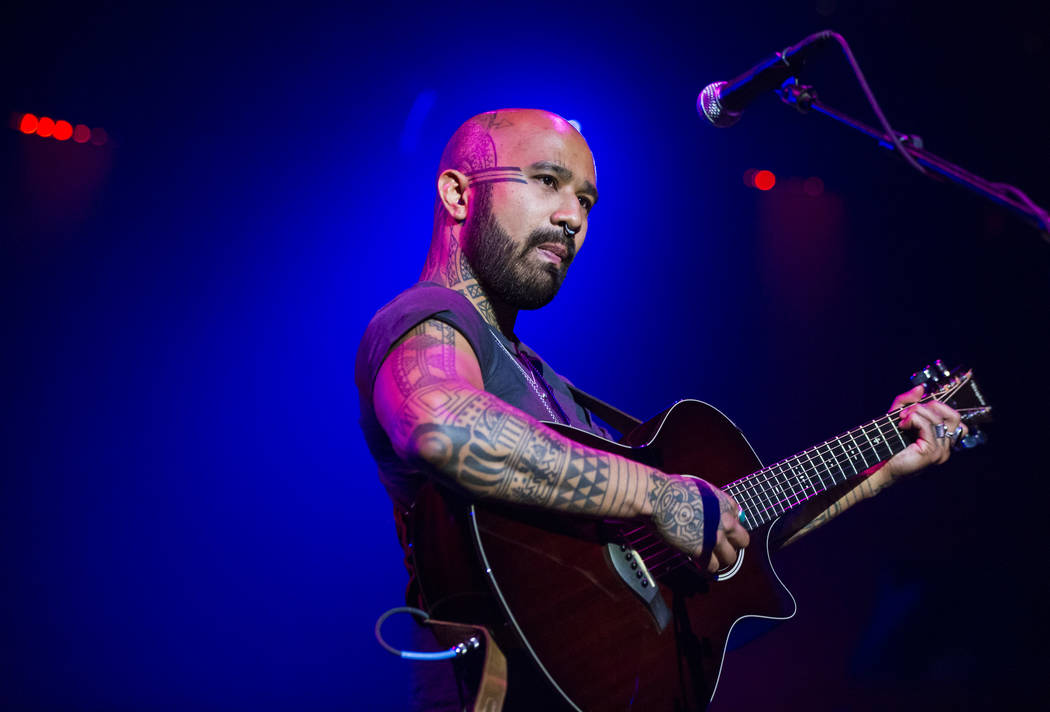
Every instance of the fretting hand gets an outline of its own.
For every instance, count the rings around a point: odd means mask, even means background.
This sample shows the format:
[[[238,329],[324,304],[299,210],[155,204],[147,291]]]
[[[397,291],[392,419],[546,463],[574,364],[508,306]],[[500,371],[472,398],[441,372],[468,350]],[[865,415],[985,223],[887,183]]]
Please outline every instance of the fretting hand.
[[[916,431],[917,437],[916,441],[890,459],[885,466],[886,475],[892,479],[914,472],[931,464],[941,464],[949,458],[952,445],[968,433],[968,427],[963,424],[959,413],[940,401],[932,400],[922,403],[924,388],[920,385],[896,397],[891,406],[890,412],[901,409],[899,425],[903,429]]]

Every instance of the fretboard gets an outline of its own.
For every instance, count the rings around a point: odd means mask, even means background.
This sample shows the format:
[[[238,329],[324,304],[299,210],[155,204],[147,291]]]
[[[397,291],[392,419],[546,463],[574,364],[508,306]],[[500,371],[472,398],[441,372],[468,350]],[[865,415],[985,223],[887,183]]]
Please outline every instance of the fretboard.
[[[896,423],[899,414],[894,413],[877,419],[730,483],[722,489],[732,496],[743,509],[746,516],[745,527],[750,530],[756,529],[804,503],[811,498],[847,480],[868,470],[906,448],[910,441],[903,436]]]

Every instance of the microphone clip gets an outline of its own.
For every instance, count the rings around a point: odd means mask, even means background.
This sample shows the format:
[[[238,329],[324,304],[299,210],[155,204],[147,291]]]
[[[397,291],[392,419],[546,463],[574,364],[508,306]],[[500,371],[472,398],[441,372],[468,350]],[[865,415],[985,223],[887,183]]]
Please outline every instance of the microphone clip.
[[[797,79],[793,77],[788,77],[776,92],[780,99],[786,104],[793,107],[802,114],[807,114],[811,108],[813,103],[818,99],[815,89],[812,86],[799,83]]]

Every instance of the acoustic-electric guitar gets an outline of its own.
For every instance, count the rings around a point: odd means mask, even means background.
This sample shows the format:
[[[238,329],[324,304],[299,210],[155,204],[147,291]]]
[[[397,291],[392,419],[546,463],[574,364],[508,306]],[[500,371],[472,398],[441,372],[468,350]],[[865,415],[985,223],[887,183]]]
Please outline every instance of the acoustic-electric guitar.
[[[546,424],[581,444],[624,456],[667,472],[698,475],[731,495],[741,505],[752,542],[732,565],[713,575],[665,543],[652,529],[637,522],[603,521],[462,501],[441,488],[428,486],[413,510],[410,527],[411,552],[426,607],[433,618],[485,625],[507,655],[512,691],[517,666],[530,666],[530,679],[549,685],[552,698],[563,700],[567,708],[589,712],[632,709],[653,712],[705,709],[715,694],[727,644],[754,635],[761,626],[794,616],[795,600],[772,568],[769,555],[778,519],[818,494],[865,472],[907,447],[915,437],[897,427],[901,412],[894,411],[764,468],[741,432],[720,411],[700,401],[683,400],[634,430],[617,443],[564,425]],[[991,410],[969,372],[947,372],[939,362],[912,377],[928,389],[924,400],[938,399],[958,410],[971,429],[958,446],[970,447],[984,440],[976,426]],[[597,460],[574,462],[578,487],[600,486],[605,476]]]

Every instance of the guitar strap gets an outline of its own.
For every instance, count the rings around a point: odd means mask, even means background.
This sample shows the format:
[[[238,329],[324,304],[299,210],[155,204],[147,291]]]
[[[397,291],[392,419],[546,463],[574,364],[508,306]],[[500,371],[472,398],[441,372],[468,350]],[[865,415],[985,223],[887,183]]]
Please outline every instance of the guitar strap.
[[[593,413],[624,435],[630,432],[642,424],[642,421],[599,399],[581,390],[570,383],[565,382],[576,403]]]
[[[470,708],[471,712],[501,712],[505,698],[507,686],[507,663],[504,655],[485,627],[437,620],[428,618],[423,624],[431,628],[436,638],[444,644],[453,645],[467,640],[472,637],[477,638],[484,650],[484,656],[478,685],[473,704]]]

